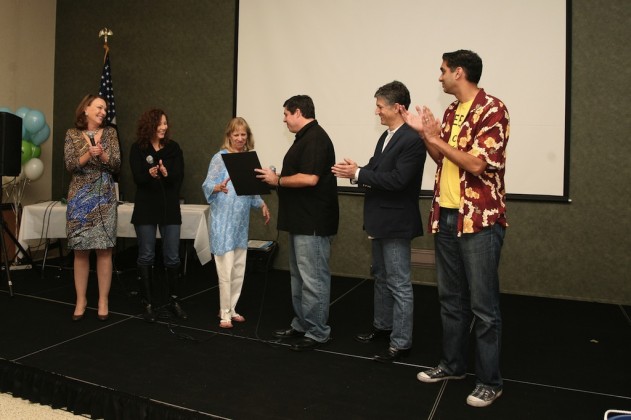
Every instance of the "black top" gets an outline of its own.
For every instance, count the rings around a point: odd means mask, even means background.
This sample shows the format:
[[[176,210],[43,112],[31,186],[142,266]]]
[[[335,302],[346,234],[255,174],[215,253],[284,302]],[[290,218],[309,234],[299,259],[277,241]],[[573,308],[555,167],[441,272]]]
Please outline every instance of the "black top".
[[[382,152],[387,131],[382,134],[376,146],[374,154],[367,165],[360,169],[358,183],[367,188],[364,203],[364,229],[373,238],[410,239],[423,234],[419,204],[419,198],[426,153],[425,144],[416,131],[404,123],[395,133]]]
[[[306,125],[297,134],[294,142],[284,157],[281,176],[289,176],[299,173],[319,176],[319,181],[315,186],[300,188],[282,188],[282,180],[278,191],[279,202],[278,217],[278,229],[294,234],[326,236],[336,235],[338,229],[339,211],[336,180],[330,168],[335,164],[335,154],[333,145],[328,135],[315,119]]]
[[[134,209],[130,223],[139,225],[146,224],[181,224],[180,199],[180,189],[182,184],[184,172],[184,163],[182,150],[175,141],[170,141],[160,150],[156,151],[150,146],[146,149],[140,149],[137,143],[132,144],[129,158],[132,174],[137,188]],[[169,175],[165,177],[152,178],[149,172],[149,168],[158,164],[161,159]],[[149,164],[146,159],[149,154],[153,157],[153,165]]]

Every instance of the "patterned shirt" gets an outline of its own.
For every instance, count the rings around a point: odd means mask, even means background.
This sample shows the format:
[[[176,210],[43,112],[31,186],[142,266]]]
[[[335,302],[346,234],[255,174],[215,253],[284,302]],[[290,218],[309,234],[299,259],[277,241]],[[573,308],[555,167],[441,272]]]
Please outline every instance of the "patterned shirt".
[[[247,249],[250,215],[250,208],[261,208],[264,203],[259,195],[250,195],[238,196],[231,181],[227,182],[228,193],[219,192],[213,194],[213,187],[230,177],[221,156],[228,151],[223,149],[214,155],[210,162],[206,178],[202,186],[203,191],[207,201],[210,205],[211,214],[209,219],[211,251],[215,255],[222,255],[238,248]]]
[[[497,98],[487,95],[482,88],[476,96],[460,131],[457,148],[483,160],[488,164],[484,172],[477,176],[460,168],[460,201],[458,227],[458,234],[479,232],[486,227],[498,223],[504,227],[508,226],[506,219],[505,192],[504,176],[505,172],[506,148],[510,132],[509,114],[505,105]],[[440,212],[440,179],[442,171],[442,162],[439,161],[436,174],[433,201],[430,213],[429,228],[434,233],[438,232]],[[454,101],[444,113],[440,136],[443,141],[448,142],[459,101]]]

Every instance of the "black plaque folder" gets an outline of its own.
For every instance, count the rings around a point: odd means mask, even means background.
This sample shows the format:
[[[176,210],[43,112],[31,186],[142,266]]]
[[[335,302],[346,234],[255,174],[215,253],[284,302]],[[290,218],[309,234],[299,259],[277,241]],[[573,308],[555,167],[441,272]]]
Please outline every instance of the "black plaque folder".
[[[270,186],[256,177],[257,173],[253,170],[256,168],[260,169],[261,165],[256,152],[251,150],[251,152],[231,153],[221,154],[222,157],[236,192],[238,196],[245,195],[270,194]]]

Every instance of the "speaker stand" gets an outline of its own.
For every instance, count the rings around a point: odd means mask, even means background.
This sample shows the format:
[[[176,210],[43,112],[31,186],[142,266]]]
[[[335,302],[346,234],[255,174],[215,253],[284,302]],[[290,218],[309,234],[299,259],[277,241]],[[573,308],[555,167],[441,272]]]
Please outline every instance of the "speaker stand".
[[[30,263],[30,257],[27,251],[24,249],[15,236],[8,227],[4,219],[4,214],[0,213],[0,233],[1,237],[0,242],[0,250],[3,260],[1,268],[5,273],[7,278],[7,283],[10,296],[13,297],[13,285],[11,277],[11,265],[14,259],[14,257],[9,260],[5,239],[5,233],[8,235],[24,258]],[[0,197],[2,197],[2,187],[0,184]]]

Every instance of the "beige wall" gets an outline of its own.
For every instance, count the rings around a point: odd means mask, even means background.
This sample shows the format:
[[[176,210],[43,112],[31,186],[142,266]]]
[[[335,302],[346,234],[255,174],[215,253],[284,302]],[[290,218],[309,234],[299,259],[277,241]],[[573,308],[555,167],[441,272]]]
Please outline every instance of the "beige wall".
[[[43,111],[52,133],[53,125],[54,65],[56,0],[0,0],[0,37],[2,47],[0,49],[0,106],[8,107],[13,111],[22,106]],[[42,151],[40,159],[44,162],[44,175],[26,187],[22,201],[23,205],[51,198],[52,157],[52,134],[50,138],[41,145]]]

